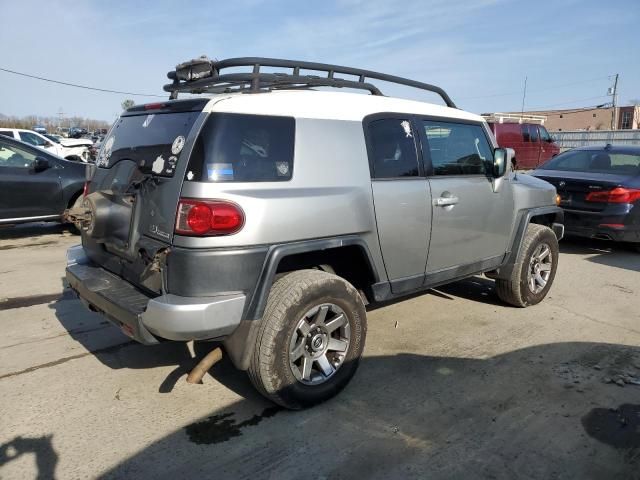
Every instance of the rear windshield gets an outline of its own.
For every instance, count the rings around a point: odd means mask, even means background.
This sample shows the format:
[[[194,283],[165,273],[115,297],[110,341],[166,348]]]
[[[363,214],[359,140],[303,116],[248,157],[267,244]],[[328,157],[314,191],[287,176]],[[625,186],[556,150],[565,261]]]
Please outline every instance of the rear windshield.
[[[543,165],[540,169],[551,170],[573,171],[586,172],[597,172],[613,174],[630,175],[640,174],[640,155],[621,153],[609,152],[601,150],[573,150],[559,155]]]
[[[124,159],[133,160],[142,170],[161,176],[170,177],[174,175],[178,156],[184,146],[187,136],[200,112],[180,112],[176,113],[167,113],[127,116],[119,117],[102,144],[96,163],[98,167],[109,168]]]
[[[294,118],[288,117],[220,113],[214,113],[207,120],[195,145],[186,174],[186,180],[209,182],[263,182],[286,181],[291,179],[293,167],[295,124]]]

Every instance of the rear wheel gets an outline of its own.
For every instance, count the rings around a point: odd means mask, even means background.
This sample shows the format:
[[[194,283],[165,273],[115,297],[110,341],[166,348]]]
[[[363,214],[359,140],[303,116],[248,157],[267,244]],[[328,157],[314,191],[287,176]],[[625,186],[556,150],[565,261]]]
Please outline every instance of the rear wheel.
[[[291,409],[305,408],[322,402],[334,396],[344,388],[355,373],[364,347],[366,332],[366,312],[360,295],[353,286],[338,276],[318,270],[301,270],[283,276],[273,284],[258,334],[249,372],[252,383],[264,395],[276,403]]]
[[[505,302],[518,307],[524,307],[537,304],[545,298],[554,280],[558,264],[559,250],[557,238],[551,229],[543,225],[529,224],[515,265],[510,279],[496,279],[496,291],[499,297]]]

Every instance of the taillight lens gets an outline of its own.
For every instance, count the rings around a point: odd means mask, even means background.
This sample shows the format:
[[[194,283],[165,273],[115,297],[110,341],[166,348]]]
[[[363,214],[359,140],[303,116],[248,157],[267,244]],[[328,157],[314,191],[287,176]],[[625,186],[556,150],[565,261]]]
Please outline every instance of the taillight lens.
[[[83,197],[86,197],[88,195],[89,191],[89,181],[87,181],[84,183],[83,192]]]
[[[585,201],[592,202],[615,203],[633,203],[638,200],[640,200],[640,190],[636,189],[629,189],[621,187],[618,187],[611,190],[591,192],[586,196]]]
[[[208,200],[181,199],[178,206],[175,233],[182,235],[201,236],[224,235],[236,233],[241,229],[244,223],[244,214],[241,208],[237,205],[228,201]]]

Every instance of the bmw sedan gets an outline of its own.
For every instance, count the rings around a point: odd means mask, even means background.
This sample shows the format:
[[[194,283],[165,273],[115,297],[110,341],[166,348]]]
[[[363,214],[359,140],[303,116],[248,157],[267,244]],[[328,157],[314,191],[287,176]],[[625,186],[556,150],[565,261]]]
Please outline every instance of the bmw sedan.
[[[554,184],[560,197],[560,204],[564,210],[565,234],[571,235],[633,243],[640,245],[640,146],[614,146],[609,144],[605,146],[577,148],[563,153],[550,160],[530,174]]]
[[[0,225],[36,221],[60,221],[66,208],[71,207],[82,194],[84,185],[86,164],[66,160],[20,141],[0,135]]]

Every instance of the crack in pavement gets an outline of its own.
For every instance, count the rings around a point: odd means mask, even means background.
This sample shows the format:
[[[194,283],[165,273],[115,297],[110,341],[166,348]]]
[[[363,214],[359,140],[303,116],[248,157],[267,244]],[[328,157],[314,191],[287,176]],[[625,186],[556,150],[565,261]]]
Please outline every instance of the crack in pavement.
[[[584,318],[593,322],[608,326],[610,327],[617,328],[640,335],[640,331],[620,325],[618,325],[601,320],[582,313],[576,312],[568,308],[558,304],[553,303],[553,306],[561,309],[571,314]]]

